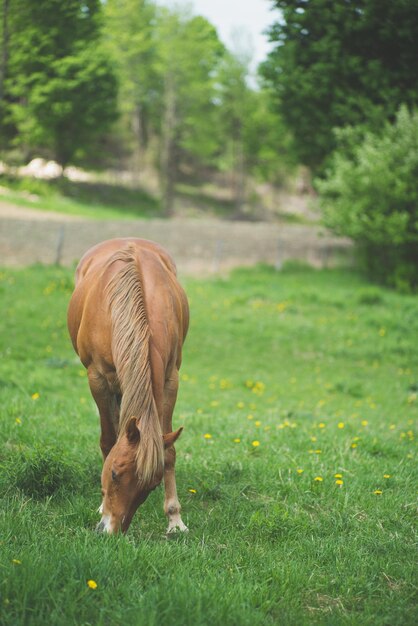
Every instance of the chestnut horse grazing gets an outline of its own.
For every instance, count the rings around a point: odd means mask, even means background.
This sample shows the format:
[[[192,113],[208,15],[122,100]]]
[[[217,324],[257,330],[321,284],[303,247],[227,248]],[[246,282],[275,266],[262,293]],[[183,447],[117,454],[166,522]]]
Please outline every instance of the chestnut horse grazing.
[[[153,242],[134,238],[108,240],[90,249],[81,260],[76,270],[76,286],[69,305],[68,326],[74,347],[87,371],[90,390],[99,410],[101,427],[100,444],[103,456],[101,520],[97,529],[109,533],[126,532],[138,507],[164,478],[165,494],[164,509],[169,521],[167,532],[188,530],[181,519],[175,479],[175,442],[183,429],[172,432],[172,416],[178,390],[178,372],[181,364],[182,346],[188,329],[189,313],[186,295],[177,280],[174,262],[165,250]]]

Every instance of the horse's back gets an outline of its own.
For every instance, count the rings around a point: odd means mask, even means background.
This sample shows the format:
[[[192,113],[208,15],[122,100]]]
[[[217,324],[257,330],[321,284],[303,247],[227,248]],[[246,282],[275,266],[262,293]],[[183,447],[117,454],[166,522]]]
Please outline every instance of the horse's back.
[[[102,242],[92,247],[84,254],[79,263],[76,270],[76,285],[90,272],[96,273],[101,272],[106,264],[116,252],[131,246],[139,257],[147,251],[160,260],[169,271],[176,275],[176,267],[174,261],[165,249],[157,243],[148,240],[137,238],[117,238]]]
[[[135,259],[143,289],[151,332],[158,350],[171,350],[171,345],[164,346],[166,342],[182,343],[186,335],[188,323],[188,309],[186,297],[176,278],[176,267],[170,255],[159,245],[151,241],[134,238],[121,238],[103,242],[88,250],[82,258],[76,270],[76,286],[68,309],[68,326],[73,344],[83,363],[87,368],[92,358],[100,358],[112,368],[111,342],[112,338],[108,285],[124,266],[123,256],[125,252]],[[163,328],[167,329],[167,319],[170,327],[168,333],[162,333]]]

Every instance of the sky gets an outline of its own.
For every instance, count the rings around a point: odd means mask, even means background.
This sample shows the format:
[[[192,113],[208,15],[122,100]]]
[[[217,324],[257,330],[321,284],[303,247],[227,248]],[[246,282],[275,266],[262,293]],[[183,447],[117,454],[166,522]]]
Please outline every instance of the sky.
[[[161,4],[169,6],[188,5],[192,7],[194,13],[206,17],[216,28],[220,38],[228,48],[233,50],[236,44],[237,31],[247,31],[247,37],[241,36],[240,38],[253,46],[254,59],[253,68],[265,59],[267,54],[271,48],[267,36],[262,32],[277,19],[277,11],[271,11],[271,0],[190,0],[186,1],[176,0],[161,0]]]

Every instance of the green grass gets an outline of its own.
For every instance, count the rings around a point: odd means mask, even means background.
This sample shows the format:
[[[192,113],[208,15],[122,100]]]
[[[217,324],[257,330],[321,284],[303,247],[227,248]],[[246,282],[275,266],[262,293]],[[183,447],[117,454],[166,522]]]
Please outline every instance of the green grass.
[[[142,189],[108,183],[74,182],[67,179],[47,181],[25,178],[20,179],[2,176],[0,180],[0,185],[4,185],[6,190],[1,194],[0,199],[28,208],[41,209],[75,216],[113,220],[161,217],[162,213],[159,201]]]
[[[278,272],[266,267],[236,271],[228,278],[184,281],[191,302],[192,323],[185,349],[181,386],[174,425],[186,427],[178,443],[178,489],[189,534],[170,541],[164,537],[163,494],[159,488],[138,512],[126,537],[105,537],[94,534],[100,497],[99,424],[83,370],[70,346],[65,325],[66,306],[71,292],[72,273],[64,269],[36,267],[20,271],[3,270],[0,285],[2,307],[0,378],[1,405],[0,618],[1,625],[231,625],[411,625],[417,623],[414,542],[416,479],[414,428],[418,403],[418,299],[371,286],[352,273],[291,268]],[[97,582],[95,591],[86,586],[89,578]],[[343,486],[336,485],[335,474],[342,474]]]

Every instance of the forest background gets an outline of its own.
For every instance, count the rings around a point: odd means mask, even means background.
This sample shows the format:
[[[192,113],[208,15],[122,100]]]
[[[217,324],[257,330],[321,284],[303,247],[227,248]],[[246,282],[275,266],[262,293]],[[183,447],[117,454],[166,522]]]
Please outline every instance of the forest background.
[[[245,36],[237,36],[233,50],[225,48],[212,24],[186,7],[165,7],[152,0],[41,0],[2,0],[0,7],[0,157],[10,166],[27,163],[37,156],[56,161],[64,174],[55,181],[65,190],[65,173],[72,164],[90,170],[117,170],[129,174],[129,184],[138,191],[138,203],[145,201],[140,190],[152,192],[154,212],[170,217],[175,212],[176,196],[222,200],[228,218],[253,218],[266,188],[274,195],[297,180],[298,190],[314,197],[318,192],[326,226],[357,241],[359,256],[372,276],[406,290],[416,287],[418,259],[418,124],[415,108],[418,101],[418,5],[412,0],[337,0],[276,0],[272,3],[272,24],[268,34],[273,45],[271,53],[252,76],[251,55]],[[2,184],[13,185],[13,172],[3,168]]]

